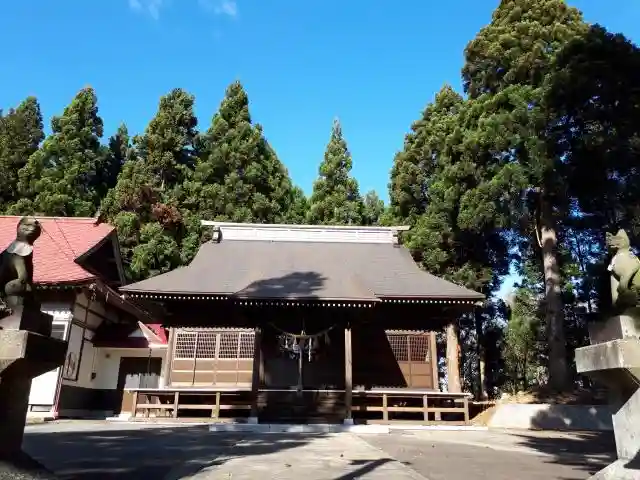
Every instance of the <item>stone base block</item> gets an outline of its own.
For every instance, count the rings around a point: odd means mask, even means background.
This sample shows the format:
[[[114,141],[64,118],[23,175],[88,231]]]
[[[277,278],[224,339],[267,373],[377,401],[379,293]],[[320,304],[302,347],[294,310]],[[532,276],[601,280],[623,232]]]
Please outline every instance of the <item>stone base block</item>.
[[[0,479],[5,480],[56,480],[59,478],[24,452],[20,452],[10,458],[4,459],[0,457]]]
[[[49,314],[42,312],[37,306],[19,305],[12,307],[12,313],[4,318],[0,318],[0,328],[7,330],[25,330],[40,334],[47,337],[51,335],[53,317]]]
[[[627,460],[618,460],[589,478],[592,480],[640,480],[640,469],[630,466],[630,462]]]
[[[591,344],[597,344],[619,339],[640,338],[640,309],[634,307],[619,315],[612,316],[604,321],[590,322],[588,328]]]
[[[64,363],[67,347],[67,342],[24,330],[1,329],[0,334],[0,377],[15,376],[31,379],[56,368]]]
[[[577,372],[590,375],[601,372],[605,375],[614,370],[622,370],[627,371],[633,375],[640,369],[640,342],[636,339],[620,339],[587,346],[576,349],[575,356]],[[612,387],[616,387],[615,383]]]
[[[5,460],[5,469],[21,455],[22,442],[26,420],[31,382],[33,378],[56,368],[64,363],[67,346],[66,342],[29,331],[22,330],[2,329],[0,333],[0,458]],[[0,478],[30,478],[32,477],[3,476],[0,469]]]

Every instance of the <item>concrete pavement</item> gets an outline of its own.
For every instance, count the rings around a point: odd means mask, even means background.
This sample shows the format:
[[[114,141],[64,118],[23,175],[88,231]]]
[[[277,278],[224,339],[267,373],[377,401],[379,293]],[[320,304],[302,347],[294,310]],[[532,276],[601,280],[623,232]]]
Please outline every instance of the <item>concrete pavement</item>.
[[[366,437],[366,440],[397,460],[426,475],[433,480],[583,480],[613,461],[615,448],[612,435],[599,433],[572,433],[516,431],[459,432],[427,431]]]
[[[209,433],[207,427],[118,424],[103,422],[77,422],[69,421],[27,427],[24,446],[26,451],[65,479],[129,479],[266,480],[270,479],[339,480],[363,479],[368,480],[396,479],[401,480],[513,480],[587,479],[589,475],[611,461],[614,449],[611,436],[606,434],[564,434],[521,432],[426,431],[357,436],[352,434],[231,434]]]
[[[366,480],[428,480],[423,476],[352,434],[340,433],[313,437],[308,442],[298,445],[293,452],[286,449],[275,450],[264,455],[254,456],[249,453],[245,455],[243,451],[251,452],[253,440],[249,438],[239,441],[229,454],[218,457],[194,475],[184,474],[190,470],[190,462],[177,468],[164,477],[167,480],[191,479],[196,480],[231,479],[236,480],[272,479],[285,480],[344,480],[356,478]]]

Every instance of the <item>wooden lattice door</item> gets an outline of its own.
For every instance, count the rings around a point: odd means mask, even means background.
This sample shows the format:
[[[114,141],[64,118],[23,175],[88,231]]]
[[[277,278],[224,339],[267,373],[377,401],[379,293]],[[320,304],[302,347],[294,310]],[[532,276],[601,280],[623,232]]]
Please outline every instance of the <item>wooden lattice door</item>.
[[[422,332],[416,333],[412,332],[388,331],[386,334],[389,344],[400,369],[405,379],[407,387],[414,388],[434,388],[431,352],[429,347],[431,334],[427,332]]]

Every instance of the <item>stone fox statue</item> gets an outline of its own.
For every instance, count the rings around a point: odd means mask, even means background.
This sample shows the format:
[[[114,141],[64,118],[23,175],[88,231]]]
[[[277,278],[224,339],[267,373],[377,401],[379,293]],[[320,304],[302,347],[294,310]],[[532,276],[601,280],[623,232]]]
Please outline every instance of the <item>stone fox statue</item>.
[[[11,314],[13,308],[23,304],[25,299],[31,300],[33,287],[33,245],[42,232],[41,226],[37,219],[30,217],[22,217],[18,224],[16,238],[0,255],[0,293],[6,305],[0,306],[3,316]]]
[[[621,229],[615,235],[608,233],[606,235],[606,242],[608,247],[615,253],[607,269],[611,272],[611,288],[613,306],[622,308],[636,306],[638,303],[638,295],[640,292],[640,275],[637,274],[640,270],[640,259],[631,251],[629,239],[625,231]]]

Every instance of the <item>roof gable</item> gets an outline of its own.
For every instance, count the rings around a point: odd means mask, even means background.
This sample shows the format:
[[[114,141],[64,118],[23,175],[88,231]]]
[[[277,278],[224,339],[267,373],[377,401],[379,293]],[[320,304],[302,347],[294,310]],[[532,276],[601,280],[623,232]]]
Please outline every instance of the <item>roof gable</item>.
[[[49,284],[72,284],[92,280],[96,276],[78,264],[76,260],[101,243],[114,231],[114,227],[104,223],[96,224],[95,218],[49,217],[36,216],[42,227],[42,234],[36,241],[34,245],[34,283],[38,285]],[[15,238],[17,225],[21,217],[17,216],[0,216],[0,247],[3,251]]]

